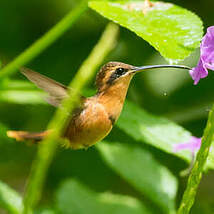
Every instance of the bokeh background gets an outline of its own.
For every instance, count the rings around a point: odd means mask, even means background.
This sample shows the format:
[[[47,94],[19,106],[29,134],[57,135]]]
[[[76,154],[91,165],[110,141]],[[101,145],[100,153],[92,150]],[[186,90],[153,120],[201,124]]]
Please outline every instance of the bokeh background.
[[[197,137],[201,137],[206,123],[208,112],[214,100],[213,92],[214,88],[214,73],[210,72],[209,77],[201,81],[196,87],[186,71],[156,70],[137,75],[132,82],[128,94],[128,98],[151,113],[169,118],[188,129]],[[3,65],[9,62],[48,30],[79,2],[78,0],[30,0],[15,0],[11,1],[1,0],[0,9],[0,60]],[[81,64],[98,40],[108,21],[93,11],[89,9],[74,25],[68,32],[27,66],[64,84],[68,84]],[[97,192],[109,191],[132,195],[140,198],[139,194],[128,184],[108,167],[102,160],[97,151],[93,147],[85,151],[75,151],[59,149],[50,168],[41,204],[45,206],[51,203],[54,199],[54,192],[63,180],[70,177],[76,178]],[[2,136],[0,144],[0,179],[18,191],[23,192],[32,161],[35,156],[36,146],[17,143]],[[0,121],[10,129],[39,131],[44,129],[55,111],[53,107],[46,104],[18,104],[4,94],[4,90],[0,90]],[[120,61],[135,65],[157,64],[165,63],[164,59],[149,45],[143,40],[128,30],[121,28],[118,44],[105,61]],[[201,213],[200,209],[207,210],[207,213],[214,213],[214,199],[213,195],[214,189],[214,171],[209,171],[203,178],[192,213]],[[214,16],[213,12],[214,2],[210,0],[171,0],[176,4],[195,12],[204,22],[205,28],[214,24]],[[184,162],[179,159],[145,145],[145,148],[151,151],[157,159],[165,165],[177,176],[181,170],[187,166]],[[184,63],[191,66],[196,66],[199,53],[197,49]],[[127,135],[115,127],[108,138],[115,138],[118,134],[122,138],[127,139]],[[186,185],[186,178],[179,178],[179,185],[178,202]],[[92,81],[84,93],[88,94],[95,89]],[[17,73],[11,77],[15,79],[26,80],[21,74]],[[19,100],[20,93],[15,98]]]

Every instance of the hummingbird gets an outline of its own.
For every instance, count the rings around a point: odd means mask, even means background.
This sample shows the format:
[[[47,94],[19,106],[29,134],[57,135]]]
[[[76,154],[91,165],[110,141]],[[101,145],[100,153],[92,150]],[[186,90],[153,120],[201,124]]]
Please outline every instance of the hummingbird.
[[[74,110],[72,114],[68,116],[68,122],[61,137],[66,139],[66,147],[74,149],[81,149],[89,147],[100,141],[107,136],[118,119],[122,110],[130,82],[135,74],[149,69],[162,68],[175,68],[191,70],[191,67],[180,65],[163,65],[139,66],[134,66],[120,62],[109,62],[102,67],[97,74],[95,83],[97,88],[97,93],[93,96],[87,98],[82,96],[79,106]],[[24,75],[39,88],[48,93],[47,102],[56,107],[60,107],[61,101],[68,96],[68,88],[64,85],[41,74],[26,68],[21,68],[21,73]],[[51,132],[51,130],[45,130],[47,131],[33,133],[22,131],[8,131],[7,133],[8,137],[14,138],[19,141],[31,140],[37,142],[41,140]]]

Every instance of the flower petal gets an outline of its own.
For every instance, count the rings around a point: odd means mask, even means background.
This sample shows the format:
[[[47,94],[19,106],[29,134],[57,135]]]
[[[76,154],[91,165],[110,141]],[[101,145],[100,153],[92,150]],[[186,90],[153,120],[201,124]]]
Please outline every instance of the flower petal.
[[[197,66],[190,71],[190,74],[193,80],[195,85],[198,83],[201,78],[203,78],[207,77],[208,73],[208,69],[213,70],[214,70],[214,26],[212,26],[207,29],[207,32],[203,38],[201,43],[200,50],[200,58]]]
[[[192,136],[188,142],[180,143],[178,144],[174,144],[173,150],[174,152],[178,152],[182,150],[190,150],[191,152],[195,152],[199,150],[201,145],[201,138],[199,138]]]
[[[189,71],[191,72],[189,72],[191,76],[194,81],[194,85],[198,84],[198,83],[201,78],[204,78],[208,75],[208,71],[206,67],[205,67],[203,62],[201,58],[200,59],[197,66],[191,70]]]
[[[205,65],[208,69],[214,70],[214,26],[207,28],[207,32],[202,41],[200,50],[201,52],[201,58]]]

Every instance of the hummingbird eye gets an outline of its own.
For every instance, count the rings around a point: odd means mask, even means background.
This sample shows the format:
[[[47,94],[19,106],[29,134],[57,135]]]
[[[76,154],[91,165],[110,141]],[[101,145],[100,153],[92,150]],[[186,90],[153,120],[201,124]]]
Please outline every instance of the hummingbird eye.
[[[115,74],[118,78],[119,77],[126,73],[126,69],[125,69],[121,67],[120,67],[116,69]]]
[[[108,81],[107,82],[108,84],[112,84],[114,81],[115,80],[126,73],[127,71],[127,69],[120,67],[116,69],[111,75]]]

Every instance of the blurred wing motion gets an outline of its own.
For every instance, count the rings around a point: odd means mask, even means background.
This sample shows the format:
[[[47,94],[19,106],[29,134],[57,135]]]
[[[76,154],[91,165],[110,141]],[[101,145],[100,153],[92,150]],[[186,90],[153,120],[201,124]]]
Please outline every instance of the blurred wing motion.
[[[27,68],[21,68],[21,73],[24,75],[39,88],[43,90],[48,93],[49,96],[46,99],[47,102],[55,107],[60,106],[61,102],[64,98],[68,97],[68,88],[62,84],[55,81],[43,75],[31,70]],[[50,129],[46,131],[40,132],[31,133],[33,132],[19,131],[7,131],[7,135],[11,138],[15,138],[17,141],[32,140],[36,142],[41,140],[50,133]],[[85,97],[81,96],[81,101],[80,105],[84,103]]]
[[[49,96],[46,99],[47,102],[52,105],[56,107],[60,105],[61,101],[65,98],[68,97],[68,88],[64,85],[49,78],[43,75],[31,70],[27,68],[21,68],[21,73],[24,75],[32,82],[38,87],[48,93]]]
[[[21,73],[24,75],[38,87],[48,93],[49,95],[46,100],[47,100],[48,103],[54,106],[59,106],[61,102],[64,98],[68,96],[67,89],[67,87],[43,75],[33,71],[27,68],[21,68]]]

